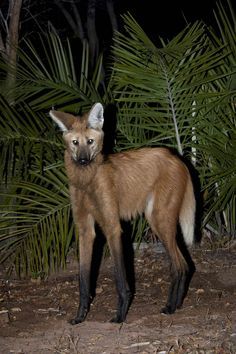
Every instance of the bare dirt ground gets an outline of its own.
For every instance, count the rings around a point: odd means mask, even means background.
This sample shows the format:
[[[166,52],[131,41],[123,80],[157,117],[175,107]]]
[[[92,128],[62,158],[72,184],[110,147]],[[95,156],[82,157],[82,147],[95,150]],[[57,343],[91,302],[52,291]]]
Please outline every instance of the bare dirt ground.
[[[7,279],[1,272],[0,307],[0,354],[32,353],[43,354],[78,353],[82,354],[93,353],[99,354],[130,353],[160,353],[236,353],[236,248],[208,250],[206,248],[196,249],[191,252],[196,267],[196,271],[191,282],[188,294],[182,309],[178,310],[175,314],[167,316],[160,314],[160,310],[165,303],[169,281],[169,266],[166,254],[151,246],[146,249],[138,252],[135,259],[136,293],[125,323],[119,324],[109,323],[109,319],[113,317],[116,306],[116,296],[112,271],[112,264],[110,258],[106,258],[102,263],[97,285],[97,293],[86,321],[76,326],[71,326],[67,321],[75,315],[79,299],[77,265],[74,261],[68,264],[68,269],[50,277],[45,281],[32,280]]]

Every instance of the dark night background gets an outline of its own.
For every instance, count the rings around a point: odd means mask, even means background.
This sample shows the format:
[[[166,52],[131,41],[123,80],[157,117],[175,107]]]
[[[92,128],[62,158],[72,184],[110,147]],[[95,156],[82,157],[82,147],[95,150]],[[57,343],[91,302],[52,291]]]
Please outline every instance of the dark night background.
[[[160,37],[167,39],[171,39],[182,30],[186,27],[187,23],[192,23],[197,20],[203,20],[207,25],[215,23],[213,12],[216,8],[217,0],[206,0],[190,1],[178,0],[174,1],[166,0],[162,1],[154,0],[113,0],[120,31],[122,28],[122,15],[128,12],[132,15],[150,38],[155,42]],[[54,0],[44,1],[46,0],[39,0],[37,1],[29,1],[28,8],[23,1],[22,14],[22,33],[27,36],[29,34],[36,33],[42,29],[46,29],[49,20],[61,36],[68,37],[73,36],[71,29],[63,14]],[[100,0],[96,0],[96,29],[100,39],[106,43],[111,39],[112,33],[111,25],[109,21],[106,5],[106,1]],[[76,1],[83,23],[86,19],[87,4],[86,0]],[[69,12],[73,15],[73,11],[70,1],[62,2]],[[222,3],[227,5],[227,0],[222,0]],[[7,3],[7,1],[3,1],[2,4]]]
[[[217,0],[208,0],[188,1],[180,0],[174,1],[166,0],[162,1],[154,0],[129,0],[127,1],[123,1],[123,11],[129,11],[148,35],[154,40],[159,36],[170,39],[184,28],[188,23],[192,23],[197,20],[202,20],[209,24],[214,23],[213,9],[216,9]],[[223,0],[222,3],[227,3],[227,0]]]
[[[203,0],[193,1],[175,0],[177,1],[164,0],[160,1],[156,0],[132,0],[123,2],[126,3],[126,9],[131,12],[144,30],[148,34],[154,39],[159,36],[170,39],[176,34],[180,32],[186,25],[187,23],[192,23],[197,20],[202,20],[209,24],[214,23],[213,9],[216,9],[217,0]],[[227,2],[227,0],[223,0],[222,3]]]
[[[171,39],[182,30],[185,28],[188,23],[192,23],[197,20],[203,20],[206,24],[211,25],[215,23],[213,10],[216,10],[218,0],[200,0],[196,1],[172,0],[126,0],[115,0],[116,8],[116,12],[119,17],[129,11],[139,24],[152,40],[155,41],[160,37],[167,39]],[[108,35],[109,31],[106,25],[106,15],[100,7],[100,17],[100,24],[104,31],[104,36]],[[223,0],[222,3],[227,3],[227,0]]]

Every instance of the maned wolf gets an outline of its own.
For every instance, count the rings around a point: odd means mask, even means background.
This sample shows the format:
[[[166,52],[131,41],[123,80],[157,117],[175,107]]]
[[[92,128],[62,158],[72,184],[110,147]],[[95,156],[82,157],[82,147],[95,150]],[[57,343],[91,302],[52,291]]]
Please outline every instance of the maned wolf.
[[[49,111],[51,118],[55,121],[62,131],[66,146],[65,155],[65,165],[69,181],[69,185],[74,221],[79,230],[80,270],[80,305],[76,316],[70,323],[77,324],[84,320],[89,310],[91,300],[90,275],[93,246],[95,235],[95,222],[99,225],[106,237],[114,263],[116,284],[118,295],[118,306],[116,316],[112,321],[119,323],[125,320],[131,300],[131,293],[127,281],[122,248],[120,219],[128,220],[143,212],[152,230],[163,243],[170,257],[172,268],[172,276],[167,303],[162,312],[168,314],[172,313],[181,306],[188,287],[190,269],[176,241],[177,225],[180,224],[185,244],[191,245],[194,240],[195,208],[195,197],[189,171],[183,162],[166,148],[145,148],[118,153],[110,155],[105,158],[102,154],[103,140],[103,107],[100,103],[96,103],[89,112],[80,117],[53,110]]]

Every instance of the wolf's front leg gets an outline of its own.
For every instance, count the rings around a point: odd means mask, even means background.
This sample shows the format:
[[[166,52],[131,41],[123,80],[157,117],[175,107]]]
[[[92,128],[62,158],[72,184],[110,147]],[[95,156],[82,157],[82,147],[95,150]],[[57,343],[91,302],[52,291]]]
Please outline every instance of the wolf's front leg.
[[[106,234],[109,246],[113,260],[114,264],[115,278],[118,295],[118,303],[116,317],[112,318],[111,322],[119,323],[124,322],[131,302],[132,295],[127,282],[126,271],[124,262],[123,249],[122,243],[121,236],[120,224],[115,226],[114,225],[112,232]]]
[[[80,272],[79,277],[80,283],[79,287],[80,291],[80,302],[76,317],[69,322],[73,325],[83,322],[89,310],[90,306],[91,299],[90,292],[90,277],[91,263],[93,250],[93,246],[95,237],[94,220],[91,215],[88,215],[85,220],[79,222],[78,228],[79,230],[79,252]]]

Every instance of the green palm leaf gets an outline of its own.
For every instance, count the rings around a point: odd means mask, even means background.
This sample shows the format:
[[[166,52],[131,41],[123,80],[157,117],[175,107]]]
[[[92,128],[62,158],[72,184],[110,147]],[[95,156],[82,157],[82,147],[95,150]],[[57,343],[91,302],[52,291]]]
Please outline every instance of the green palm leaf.
[[[102,81],[102,63],[103,57],[100,56],[91,76],[88,69],[89,57],[89,49],[86,41],[83,42],[83,46],[80,51],[81,55],[77,59],[79,63],[75,67],[75,61],[70,44],[68,40],[64,43],[55,32],[47,34],[40,34],[37,49],[34,46],[30,41],[25,40],[22,44],[22,49],[18,49],[19,62],[16,75],[16,84],[13,90],[9,91],[4,90],[6,99],[14,97],[14,102],[18,104],[27,102],[33,110],[47,110],[53,106],[62,107],[68,110],[77,111],[81,109],[86,110],[93,102],[102,100],[98,92],[98,89]],[[11,70],[8,65],[1,59],[0,68],[3,70]]]
[[[130,140],[131,136],[137,136],[134,131],[138,125],[141,141],[146,135],[145,144],[157,144],[165,139],[165,144],[176,147],[181,155],[191,144],[192,116],[197,114],[200,110],[203,96],[202,87],[222,77],[226,77],[230,72],[217,75],[212,73],[213,67],[223,65],[224,59],[227,55],[227,51],[223,51],[223,46],[216,48],[212,45],[206,34],[205,28],[202,23],[197,23],[185,30],[162,48],[157,48],[149,39],[131,16],[125,16],[125,21],[127,25],[128,36],[120,34],[116,37],[114,50],[115,62],[113,79],[116,93],[116,99],[119,103],[120,111],[120,128],[127,139]],[[211,92],[204,92],[204,98],[209,97],[214,98]],[[225,97],[225,93],[216,95],[215,99],[222,95]],[[194,107],[194,103],[199,100],[200,104]]]
[[[0,214],[0,245],[1,261],[9,260],[9,256],[15,265],[19,266],[18,272],[21,273],[23,269],[37,274],[42,273],[47,273],[51,270],[55,270],[60,266],[65,266],[66,258],[73,239],[73,224],[71,219],[71,215],[66,176],[58,166],[53,165],[44,170],[44,175],[34,173],[30,176],[33,182],[26,181],[12,183],[8,189],[1,193],[1,198],[2,202]],[[10,206],[8,202],[13,200],[14,202]]]

